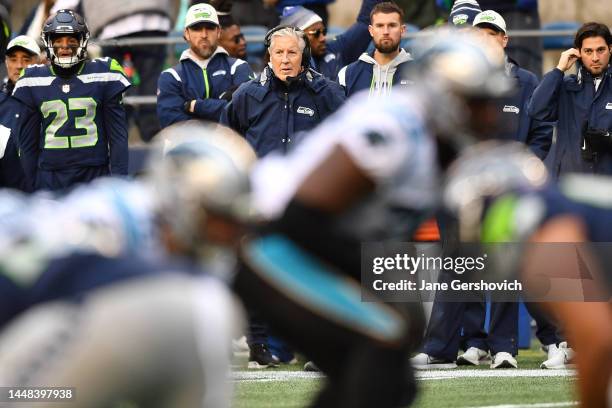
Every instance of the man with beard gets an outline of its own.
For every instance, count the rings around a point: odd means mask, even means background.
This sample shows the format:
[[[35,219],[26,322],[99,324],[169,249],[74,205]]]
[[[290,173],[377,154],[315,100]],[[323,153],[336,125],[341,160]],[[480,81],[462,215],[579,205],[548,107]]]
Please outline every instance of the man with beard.
[[[253,77],[252,70],[244,60],[232,58],[224,48],[218,45],[220,33],[219,21],[216,10],[208,4],[195,4],[187,12],[184,37],[189,46],[183,53],[177,65],[162,72],[158,81],[157,104],[157,111],[161,126],[164,128],[174,123],[196,118],[217,122],[225,106],[238,86]]]
[[[604,174],[612,174],[612,144],[610,134],[612,127],[612,70],[609,65],[612,45],[612,35],[606,25],[594,22],[586,23],[578,30],[574,40],[574,47],[563,52],[556,68],[546,74],[534,92],[528,107],[528,113],[532,118],[543,121],[557,121],[557,141],[552,147],[547,161],[553,177],[569,172],[578,172]],[[577,74],[564,77],[564,73],[575,64],[577,65]]]
[[[387,96],[391,91],[391,86],[400,83],[404,85],[405,81],[400,82],[399,75],[395,75],[400,70],[402,65],[412,60],[410,54],[400,47],[401,38],[406,28],[403,22],[403,12],[394,2],[385,2],[376,5],[371,13],[369,32],[376,48],[372,54],[363,53],[358,60],[343,68],[338,75],[338,81],[345,89],[347,97],[361,90],[369,88],[369,95],[376,97]]]

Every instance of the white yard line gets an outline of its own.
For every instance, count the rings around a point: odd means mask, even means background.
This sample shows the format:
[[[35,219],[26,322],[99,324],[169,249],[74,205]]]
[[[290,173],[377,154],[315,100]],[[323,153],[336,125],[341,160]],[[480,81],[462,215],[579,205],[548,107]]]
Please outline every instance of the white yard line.
[[[578,406],[580,402],[576,401],[564,401],[566,402],[546,403],[520,404],[514,405],[509,404],[471,407],[469,408],[550,408],[567,407]]]
[[[416,371],[416,378],[420,380],[436,380],[462,378],[483,378],[522,377],[568,377],[576,375],[574,370],[544,370],[540,369],[514,370],[493,370],[469,369],[467,370],[442,370],[420,371]],[[272,369],[265,369],[256,371],[252,370],[246,371],[236,371],[232,372],[231,379],[235,381],[283,381],[315,379],[325,378],[321,373],[298,371],[283,371]],[[499,405],[495,408],[515,407]]]

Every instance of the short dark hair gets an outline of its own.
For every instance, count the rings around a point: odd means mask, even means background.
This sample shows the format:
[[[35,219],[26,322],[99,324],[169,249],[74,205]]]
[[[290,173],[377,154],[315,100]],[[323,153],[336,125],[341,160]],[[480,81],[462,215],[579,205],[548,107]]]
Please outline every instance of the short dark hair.
[[[380,13],[389,14],[394,13],[398,13],[402,22],[404,21],[404,12],[395,2],[390,1],[384,2],[376,4],[372,10],[370,14],[370,24],[374,15]]]
[[[578,30],[575,37],[574,42],[574,47],[580,50],[582,46],[584,39],[594,37],[602,37],[608,45],[612,45],[612,35],[609,28],[604,24],[599,23],[595,22],[589,22],[582,25]]]

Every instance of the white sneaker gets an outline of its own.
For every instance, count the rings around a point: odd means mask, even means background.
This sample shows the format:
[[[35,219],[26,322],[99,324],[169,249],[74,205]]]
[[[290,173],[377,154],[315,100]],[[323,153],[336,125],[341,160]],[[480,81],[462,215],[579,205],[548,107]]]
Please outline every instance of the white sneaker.
[[[431,356],[425,353],[420,353],[410,359],[410,361],[414,368],[418,370],[439,369],[452,369],[457,368],[457,364],[453,361],[447,360],[442,359]]]
[[[539,368],[546,369],[559,369],[574,368],[574,365],[570,363],[574,355],[574,352],[571,348],[567,347],[567,342],[563,342],[558,345],[554,344],[548,345],[548,359],[541,364]]]
[[[238,339],[232,339],[232,347],[233,355],[237,357],[239,356],[242,357],[247,357],[249,354],[249,348],[245,336],[243,336]]]
[[[516,359],[509,353],[505,352],[499,352],[494,355],[490,368],[494,369],[501,368],[517,368],[518,366]]]
[[[481,364],[491,364],[491,359],[488,351],[483,350],[476,347],[470,347],[467,351],[458,357],[456,361],[457,365],[472,365],[477,366]]]

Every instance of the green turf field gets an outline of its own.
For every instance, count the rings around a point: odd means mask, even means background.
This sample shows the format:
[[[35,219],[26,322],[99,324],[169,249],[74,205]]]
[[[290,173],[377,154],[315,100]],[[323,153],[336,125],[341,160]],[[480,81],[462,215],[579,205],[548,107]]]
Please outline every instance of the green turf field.
[[[508,408],[528,407],[535,408],[551,408],[576,406],[577,397],[574,393],[575,378],[572,373],[565,370],[539,370],[539,365],[546,355],[535,348],[531,350],[521,350],[518,360],[519,370],[491,370],[486,366],[446,370],[422,371],[418,373],[419,397],[413,406],[422,408],[465,407],[485,407]],[[234,408],[266,408],[305,407],[324,379],[318,378],[316,374],[303,373],[299,370],[300,365],[290,366],[286,365],[276,369],[258,370],[247,370],[239,368],[243,362],[239,361],[234,373],[236,384]]]

